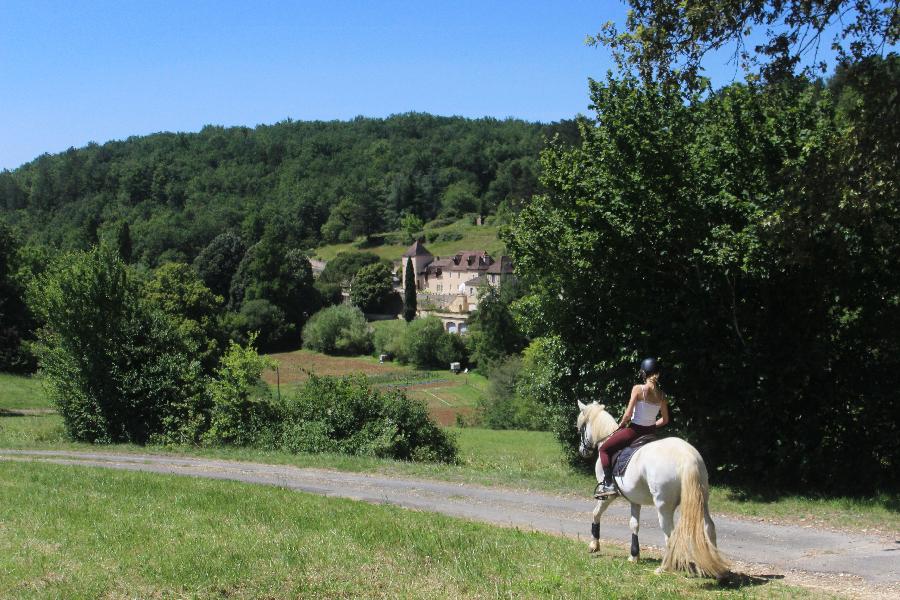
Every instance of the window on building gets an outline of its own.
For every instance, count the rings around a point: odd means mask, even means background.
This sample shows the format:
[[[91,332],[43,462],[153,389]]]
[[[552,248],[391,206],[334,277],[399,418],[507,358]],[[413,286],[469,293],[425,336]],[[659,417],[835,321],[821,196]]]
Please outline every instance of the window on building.
[[[442,293],[442,285],[440,284],[439,283],[436,287],[437,293]]]

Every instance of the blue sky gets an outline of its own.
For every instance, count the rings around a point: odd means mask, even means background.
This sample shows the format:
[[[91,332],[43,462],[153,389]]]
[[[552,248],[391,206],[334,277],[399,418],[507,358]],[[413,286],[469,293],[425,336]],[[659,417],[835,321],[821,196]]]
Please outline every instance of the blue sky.
[[[42,153],[160,131],[196,131],[206,124],[251,126],[287,119],[347,119],[358,115],[383,116],[412,110],[447,115],[508,117],[549,122],[587,112],[587,77],[602,78],[611,64],[605,51],[585,46],[584,39],[608,20],[623,21],[626,7],[618,1],[482,1],[274,2],[185,1],[47,2],[36,0],[0,0],[0,168],[12,169]],[[722,84],[734,76],[734,67],[712,64],[711,75]]]

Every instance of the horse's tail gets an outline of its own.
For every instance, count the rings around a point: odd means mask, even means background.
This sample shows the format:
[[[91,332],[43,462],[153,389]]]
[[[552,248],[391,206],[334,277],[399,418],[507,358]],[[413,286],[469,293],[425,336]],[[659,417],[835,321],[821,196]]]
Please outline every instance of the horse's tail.
[[[694,461],[690,461],[683,465],[681,475],[681,515],[673,533],[668,542],[668,547],[661,566],[666,570],[679,570],[690,571],[695,570],[701,575],[719,578],[729,572],[729,565],[720,555],[717,549],[706,533],[704,517],[706,513],[707,492],[701,484],[698,464]]]

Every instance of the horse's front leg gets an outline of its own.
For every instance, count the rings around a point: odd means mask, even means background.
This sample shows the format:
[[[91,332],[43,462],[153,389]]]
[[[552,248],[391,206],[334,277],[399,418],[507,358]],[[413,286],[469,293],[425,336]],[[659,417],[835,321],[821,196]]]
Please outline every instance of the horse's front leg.
[[[592,553],[599,550],[599,525],[601,517],[615,498],[615,496],[608,496],[598,501],[597,505],[593,511],[593,519],[591,529],[592,540],[589,545],[589,551]]]
[[[638,535],[639,531],[640,523],[641,504],[631,503],[631,514],[629,523],[632,535],[629,562],[638,562],[640,552]]]

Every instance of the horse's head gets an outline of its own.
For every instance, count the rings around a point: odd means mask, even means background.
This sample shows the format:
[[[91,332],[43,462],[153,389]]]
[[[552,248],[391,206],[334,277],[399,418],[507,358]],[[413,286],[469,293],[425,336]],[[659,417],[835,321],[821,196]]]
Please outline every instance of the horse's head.
[[[605,410],[605,406],[596,402],[585,404],[578,401],[580,412],[576,422],[576,426],[580,433],[580,441],[579,452],[581,456],[586,458],[592,455],[597,446],[617,430],[618,425],[614,418]]]

